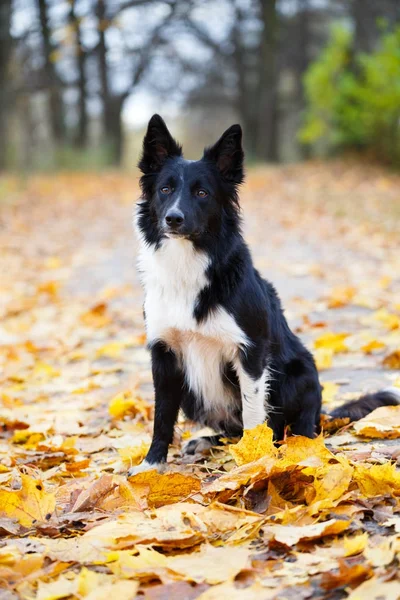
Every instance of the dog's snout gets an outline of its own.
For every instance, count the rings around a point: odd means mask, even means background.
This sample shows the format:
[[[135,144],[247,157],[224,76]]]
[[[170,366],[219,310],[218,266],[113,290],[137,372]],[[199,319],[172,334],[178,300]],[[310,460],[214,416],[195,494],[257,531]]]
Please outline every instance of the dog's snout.
[[[165,220],[169,228],[174,229],[179,229],[182,225],[184,221],[184,216],[182,212],[178,209],[170,209],[166,215]]]

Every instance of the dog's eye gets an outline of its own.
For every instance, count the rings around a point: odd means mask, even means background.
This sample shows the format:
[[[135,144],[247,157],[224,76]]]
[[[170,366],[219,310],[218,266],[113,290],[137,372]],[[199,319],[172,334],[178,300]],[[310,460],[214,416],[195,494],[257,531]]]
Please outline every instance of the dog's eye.
[[[205,190],[201,189],[199,189],[196,193],[197,196],[201,198],[206,198],[204,197],[208,196],[208,194]]]
[[[168,186],[162,186],[160,190],[162,194],[169,194],[171,192],[171,188]]]

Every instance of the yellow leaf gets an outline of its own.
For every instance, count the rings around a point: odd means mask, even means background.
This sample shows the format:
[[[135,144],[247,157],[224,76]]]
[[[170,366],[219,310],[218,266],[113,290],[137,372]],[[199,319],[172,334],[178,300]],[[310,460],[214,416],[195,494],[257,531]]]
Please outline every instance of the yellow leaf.
[[[129,478],[129,481],[134,488],[141,487],[146,493],[149,506],[157,507],[178,502],[196,493],[200,490],[201,484],[200,480],[194,477],[188,476],[178,473],[171,473],[159,474],[156,470],[152,470],[137,474]]]
[[[374,438],[379,438],[394,439],[400,437],[400,405],[395,406],[386,406],[380,407],[372,412],[362,419],[356,422],[353,426],[357,435]]]
[[[17,519],[21,525],[27,527],[31,526],[34,521],[44,521],[51,516],[55,508],[55,494],[46,491],[42,482],[27,475],[21,473],[21,478],[22,486],[20,490],[13,491],[5,490],[0,490],[0,514]]]
[[[342,286],[333,289],[329,297],[328,302],[328,308],[339,308],[344,306],[350,303],[354,297],[356,292],[356,288],[349,286]]]
[[[385,357],[382,363],[385,367],[392,369],[400,369],[400,350],[396,350],[391,353]]]
[[[387,329],[392,330],[400,328],[400,316],[396,314],[390,313],[384,307],[373,314],[374,319],[380,321]]]
[[[144,459],[147,454],[149,448],[149,444],[142,441],[140,445],[132,447],[126,447],[118,449],[118,453],[123,463],[128,467],[137,465],[141,463]]]
[[[400,472],[396,470],[396,465],[393,463],[384,463],[386,464],[368,466],[356,463],[353,475],[353,479],[357,484],[362,494],[368,497],[372,497],[387,494],[400,495]]]
[[[243,436],[237,444],[232,444],[229,446],[229,450],[235,461],[238,466],[257,460],[264,456],[277,456],[277,449],[273,442],[273,430],[263,423],[250,430],[244,430]]]
[[[323,436],[321,435],[313,439],[301,436],[292,436],[287,438],[284,445],[281,448],[281,455],[282,457],[280,463],[286,467],[289,466],[300,465],[309,466],[309,460],[319,459],[321,465],[330,460],[335,458],[333,454],[326,448]]]
[[[145,420],[149,420],[152,407],[139,396],[134,396],[129,390],[118,394],[111,399],[109,406],[109,414],[115,419],[121,419],[127,414],[135,416],[140,415]]]
[[[359,534],[352,537],[345,537],[343,541],[345,552],[344,556],[347,557],[356,555],[362,553],[366,547],[368,542],[368,534],[366,531],[365,533]]]
[[[60,575],[55,581],[45,582],[39,580],[36,600],[57,600],[71,596],[75,597],[84,598],[87,600],[109,600],[110,597],[114,597],[120,600],[131,600],[136,594],[139,585],[138,582],[124,581],[119,581],[112,575],[92,571],[84,567],[78,575],[72,572]]]
[[[35,364],[33,371],[32,371],[34,376],[42,381],[47,381],[60,375],[60,371],[54,368],[50,365],[40,361]]]
[[[108,568],[119,578],[139,578],[139,575],[151,576],[155,577],[160,570],[167,568],[168,562],[167,557],[163,554],[152,548],[138,547],[139,553],[132,554],[132,551],[114,551],[109,553],[106,558]]]
[[[344,341],[350,334],[344,333],[339,333],[327,332],[314,340],[314,346],[317,350],[319,348],[330,349],[334,353],[347,352],[348,348]]]
[[[80,316],[80,319],[83,324],[89,327],[97,328],[101,328],[111,323],[111,319],[107,312],[107,307],[106,303],[99,303],[88,311],[84,313]]]
[[[37,292],[39,293],[46,294],[51,298],[54,300],[58,297],[59,290],[60,286],[60,282],[56,281],[49,281],[41,283],[37,287]]]
[[[313,504],[314,509],[330,508],[333,502],[340,499],[347,490],[351,482],[353,472],[353,468],[348,462],[346,458],[339,455],[335,456],[336,462],[331,461],[326,463],[321,467],[309,467],[303,470],[304,474],[313,476],[314,480],[312,484],[307,487],[305,491],[305,499],[308,504]]]
[[[322,400],[324,403],[328,403],[332,402],[335,398],[338,390],[339,389],[339,385],[333,382],[325,381],[324,381],[322,385],[323,385],[322,396]]]
[[[321,347],[314,350],[313,353],[314,358],[318,371],[325,370],[331,368],[333,359],[333,349]]]
[[[96,350],[96,356],[99,357],[118,358],[121,356],[122,352],[126,347],[126,343],[114,341],[102,346]]]
[[[374,352],[375,351],[385,348],[385,344],[384,343],[377,340],[372,340],[360,348],[366,354],[370,354]]]
[[[57,256],[53,256],[46,259],[45,263],[45,267],[48,269],[58,269],[62,266],[62,262],[60,258]]]

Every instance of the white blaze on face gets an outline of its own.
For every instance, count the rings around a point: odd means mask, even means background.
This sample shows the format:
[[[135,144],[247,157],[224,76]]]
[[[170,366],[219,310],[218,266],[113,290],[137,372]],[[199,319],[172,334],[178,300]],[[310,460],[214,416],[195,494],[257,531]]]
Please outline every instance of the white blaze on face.
[[[176,199],[174,203],[168,210],[175,210],[180,209],[180,203],[182,196],[184,184],[184,178],[183,174],[180,174],[180,179],[182,184],[177,198]]]

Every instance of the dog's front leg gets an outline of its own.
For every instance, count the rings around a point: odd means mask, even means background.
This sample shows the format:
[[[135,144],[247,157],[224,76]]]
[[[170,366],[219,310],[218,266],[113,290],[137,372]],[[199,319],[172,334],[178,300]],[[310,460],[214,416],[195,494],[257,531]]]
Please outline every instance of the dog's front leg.
[[[263,353],[261,348],[254,347],[245,351],[240,351],[239,359],[237,365],[237,371],[241,389],[242,409],[243,429],[250,429],[265,422],[267,417],[268,398],[269,376],[268,370],[263,359]]]
[[[161,470],[166,463],[168,448],[173,439],[174,427],[180,406],[184,383],[182,371],[179,367],[176,355],[161,342],[157,342],[152,348],[151,352],[152,358],[152,369],[155,394],[155,409],[153,439],[148,453],[145,460],[139,465],[130,469],[127,476],[131,476],[143,471],[154,469]]]

